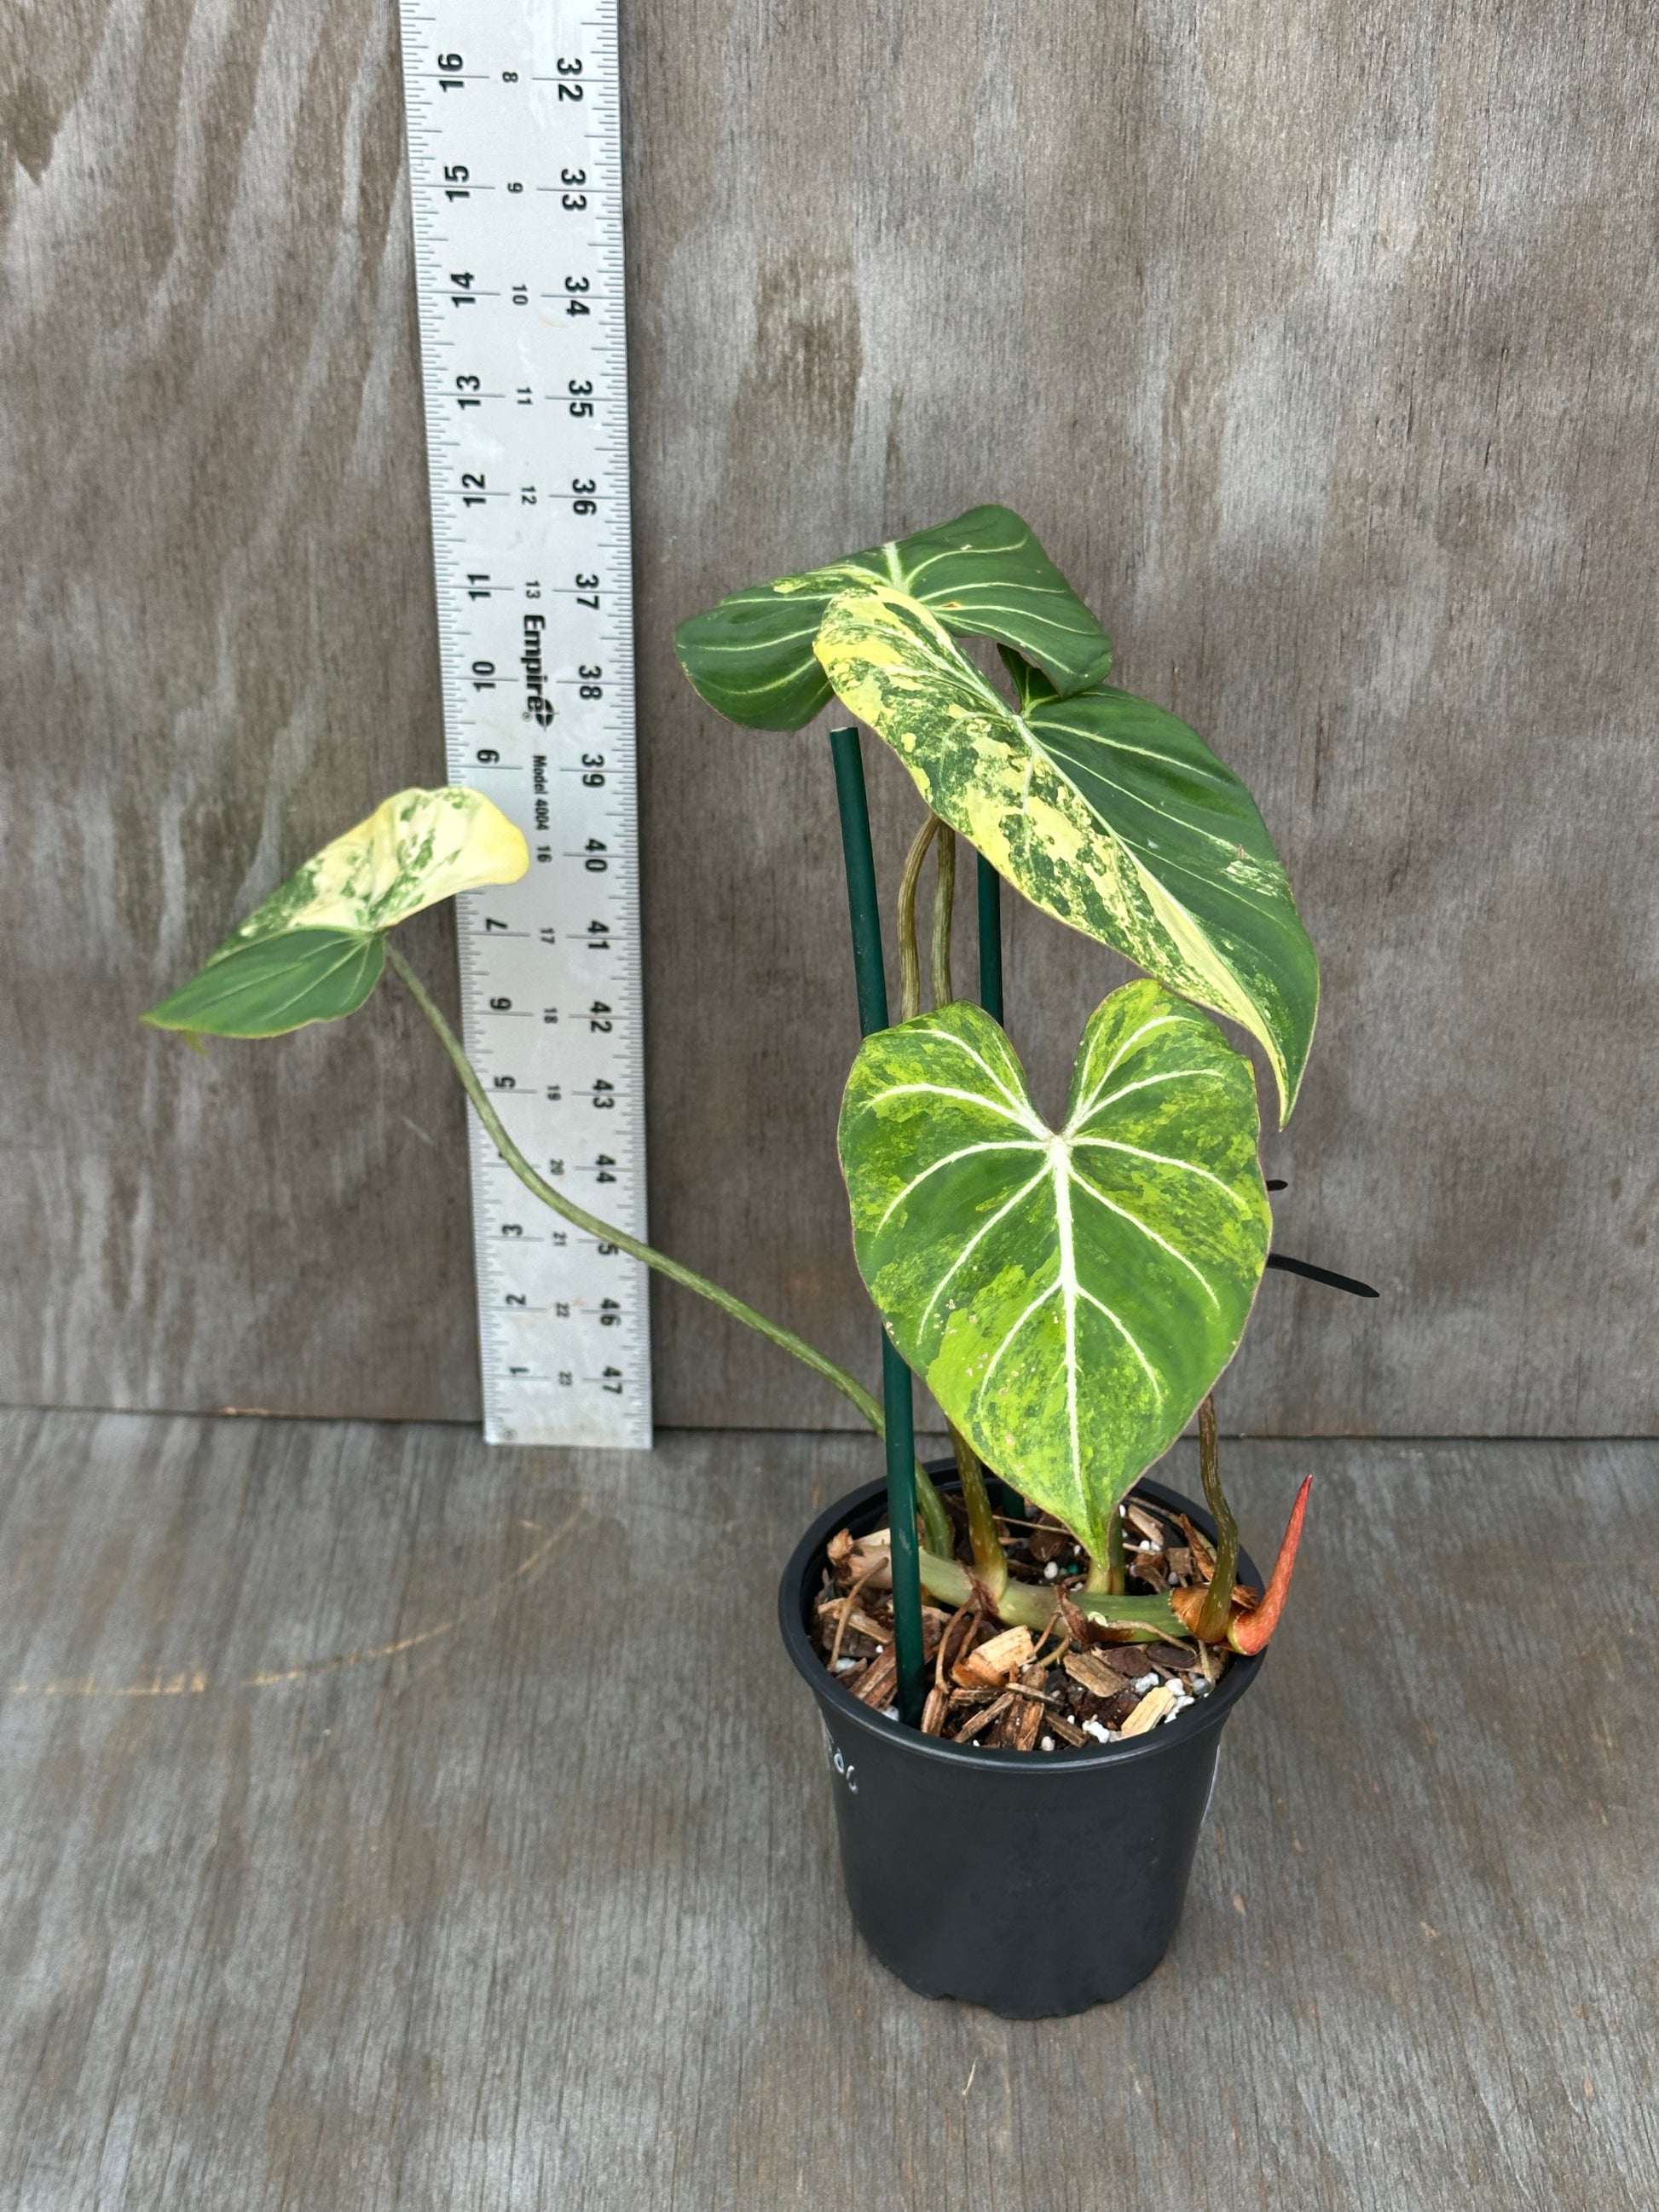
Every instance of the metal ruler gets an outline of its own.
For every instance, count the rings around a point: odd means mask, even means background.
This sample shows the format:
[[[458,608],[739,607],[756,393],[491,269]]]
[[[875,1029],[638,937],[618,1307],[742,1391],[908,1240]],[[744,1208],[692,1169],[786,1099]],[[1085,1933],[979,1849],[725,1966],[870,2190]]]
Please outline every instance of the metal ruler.
[[[644,1237],[645,1176],[620,125],[615,0],[401,0],[402,42],[449,779],[485,791],[526,835],[532,864],[522,882],[459,902],[465,1045],[513,1137],[539,1171],[592,1213]],[[646,1270],[610,1245],[564,1225],[523,1189],[473,1120],[471,1160],[485,1422],[491,1443],[649,1446],[651,1409]]]

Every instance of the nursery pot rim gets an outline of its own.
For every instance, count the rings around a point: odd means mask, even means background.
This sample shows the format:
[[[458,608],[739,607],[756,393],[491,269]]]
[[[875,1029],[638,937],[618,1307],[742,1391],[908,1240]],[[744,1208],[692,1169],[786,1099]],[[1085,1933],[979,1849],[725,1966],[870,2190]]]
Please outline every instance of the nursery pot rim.
[[[1063,1745],[1048,1753],[955,1743],[923,1734],[855,1698],[826,1668],[805,1626],[804,1601],[808,1580],[821,1565],[830,1538],[841,1526],[855,1521],[869,1505],[885,1503],[886,1480],[879,1477],[844,1495],[816,1516],[792,1553],[780,1583],[778,1619],[788,1656],[811,1692],[848,1723],[890,1741],[896,1740],[915,1755],[962,1767],[1072,1777],[1155,1756],[1182,1730],[1185,1741],[1218,1728],[1260,1672],[1267,1652],[1247,1656],[1234,1653],[1218,1686],[1206,1698],[1140,1736],[1085,1750]],[[1165,1509],[1183,1510],[1213,1543],[1217,1534],[1212,1517],[1183,1494],[1143,1478],[1129,1492]],[[1241,1547],[1238,1579],[1261,1584],[1260,1571]],[[955,1476],[955,1462],[930,1462],[929,1474]],[[957,1485],[948,1479],[939,1486],[952,1490]]]

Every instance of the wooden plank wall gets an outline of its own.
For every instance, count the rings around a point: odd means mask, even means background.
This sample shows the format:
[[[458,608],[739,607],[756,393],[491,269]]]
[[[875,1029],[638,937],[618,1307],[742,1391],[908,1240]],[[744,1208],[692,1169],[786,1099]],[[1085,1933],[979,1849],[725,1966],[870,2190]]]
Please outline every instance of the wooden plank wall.
[[[872,1342],[846,1248],[830,1130],[854,1026],[823,744],[717,727],[677,677],[670,627],[723,589],[1001,497],[1023,508],[1119,637],[1122,680],[1187,714],[1249,780],[1280,842],[1325,963],[1326,1012],[1299,1115],[1271,1144],[1287,1247],[1371,1277],[1387,1295],[1364,1309],[1274,1278],[1224,1401],[1230,1426],[1297,1431],[1613,1433],[1654,1421],[1653,884],[1657,61],[1645,10],[1601,0],[1534,0],[1490,15],[1441,0],[1150,0],[1135,9],[1005,0],[624,0],[654,1222],[659,1238],[868,1370]],[[442,774],[393,9],[389,0],[56,0],[0,41],[3,793],[0,1397],[15,1402],[470,1418],[477,1407],[461,1119],[441,1066],[393,994],[340,1031],[196,1058],[132,1019],[296,860],[397,785]],[[669,1423],[834,1424],[839,1401],[677,1296],[656,1306],[659,1417]],[[1112,962],[1026,913],[1011,928],[1010,1024],[1050,1097]],[[876,776],[890,876],[916,803],[887,772]],[[451,944],[441,919],[411,932],[411,951],[447,980]]]

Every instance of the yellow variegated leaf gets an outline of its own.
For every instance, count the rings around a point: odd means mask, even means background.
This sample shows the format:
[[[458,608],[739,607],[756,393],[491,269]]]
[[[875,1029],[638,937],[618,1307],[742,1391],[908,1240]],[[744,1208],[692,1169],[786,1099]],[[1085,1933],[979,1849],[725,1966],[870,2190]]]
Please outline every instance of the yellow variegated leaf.
[[[382,933],[424,908],[459,891],[517,880],[528,867],[528,849],[521,834],[483,794],[462,787],[401,791],[307,862],[227,939],[197,975],[143,1015],[153,1027],[237,1037],[265,1037],[348,1014],[365,1001],[383,972]]]
[[[1186,725],[1152,703],[1100,684],[1064,698],[1024,660],[1005,653],[1021,690],[1017,711],[959,652],[944,627],[910,596],[880,587],[842,593],[829,604],[814,650],[840,698],[898,752],[929,805],[1037,906],[1081,932],[1115,946],[1169,988],[1239,1022],[1261,1041],[1275,1068],[1283,1115],[1290,1114],[1311,1041],[1318,1000],[1317,963],[1267,831],[1245,787]]]
[[[297,871],[234,932],[216,957],[244,943],[302,927],[377,931],[393,926],[431,904],[467,890],[518,880],[529,866],[529,851],[521,832],[483,794],[462,786],[434,789],[409,788],[387,798],[367,819],[334,840]]]

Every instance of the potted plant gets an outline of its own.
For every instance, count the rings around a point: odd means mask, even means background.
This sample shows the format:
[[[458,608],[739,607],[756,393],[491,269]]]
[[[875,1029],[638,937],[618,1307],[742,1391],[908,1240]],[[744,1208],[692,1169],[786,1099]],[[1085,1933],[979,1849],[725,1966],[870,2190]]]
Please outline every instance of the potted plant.
[[[1263,1272],[1273,1257],[1254,1070],[1204,1008],[1240,1023],[1263,1047],[1288,1115],[1310,1047],[1318,998],[1317,964],[1265,826],[1241,782],[1175,716],[1107,683],[1110,642],[1024,523],[1004,507],[983,507],[944,526],[730,597],[677,632],[681,665],[706,702],[750,727],[799,730],[836,697],[898,752],[926,805],[896,896],[902,1006],[890,1024],[860,741],[854,728],[831,731],[863,1036],[842,1102],[838,1139],[857,1262],[882,1321],[883,1402],[830,1359],[729,1292],[576,1206],[514,1146],[442,1015],[389,938],[394,925],[439,898],[524,872],[526,841],[485,797],[462,788],[400,793],[302,867],[145,1020],[198,1036],[267,1036],[355,1011],[390,963],[417,1001],[504,1159],[552,1210],[712,1301],[835,1382],[886,1440],[886,1474],[821,1516],[785,1571],[780,1611],[787,1650],[817,1697],[828,1741],[850,1904],[877,1953],[915,1986],[1020,2015],[1067,2011],[1121,1994],[1154,1966],[1173,1934],[1227,1716],[1253,1680],[1284,1606],[1306,1503],[1305,1482],[1266,1585],[1242,1551],[1219,1479],[1212,1388],[1238,1345]],[[1108,996],[1084,1030],[1062,1127],[1039,1116],[1001,1022],[1000,880],[1048,914],[1128,955],[1147,975]],[[955,998],[951,954],[957,836],[976,848],[981,1004]],[[1197,1413],[1206,1509],[1142,1480]],[[951,1425],[953,1461],[918,1467],[912,1430],[912,1374],[929,1387]],[[923,1011],[915,902],[932,852],[931,1007]],[[963,648],[963,636],[994,641],[1009,679],[1006,696]]]

